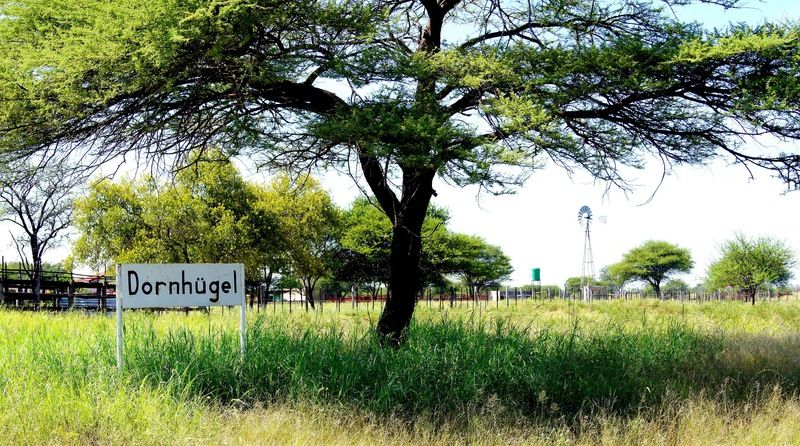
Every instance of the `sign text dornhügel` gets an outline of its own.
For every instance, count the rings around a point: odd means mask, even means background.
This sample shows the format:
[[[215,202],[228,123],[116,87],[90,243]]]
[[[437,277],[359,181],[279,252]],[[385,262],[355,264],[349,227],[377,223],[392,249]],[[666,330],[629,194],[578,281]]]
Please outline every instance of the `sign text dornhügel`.
[[[242,264],[122,264],[120,268],[117,287],[117,291],[122,300],[122,307],[127,308],[153,308],[228,305],[240,305],[244,291],[244,269]]]

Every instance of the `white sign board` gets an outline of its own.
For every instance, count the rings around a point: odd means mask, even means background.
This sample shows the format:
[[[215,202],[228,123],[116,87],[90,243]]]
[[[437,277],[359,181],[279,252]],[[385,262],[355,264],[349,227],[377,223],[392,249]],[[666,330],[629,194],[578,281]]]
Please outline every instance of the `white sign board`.
[[[226,305],[226,306],[241,305],[243,300],[245,291],[244,280],[244,266],[240,264],[122,264],[119,268],[117,284],[117,293],[123,308],[154,308]]]
[[[123,308],[152,308],[214,306],[222,305],[229,306],[240,305],[240,351],[244,356],[245,347],[246,309],[244,268],[243,264],[122,264],[117,266],[116,303],[117,335],[117,355],[118,369],[122,372],[123,362],[123,331],[122,312]]]

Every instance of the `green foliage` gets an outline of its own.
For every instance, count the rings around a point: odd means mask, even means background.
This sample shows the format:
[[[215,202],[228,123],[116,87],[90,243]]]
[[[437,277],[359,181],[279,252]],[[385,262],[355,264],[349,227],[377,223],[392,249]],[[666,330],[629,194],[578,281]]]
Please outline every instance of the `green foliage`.
[[[485,9],[467,1],[324,1],[210,0],[153,2],[148,0],[7,0],[0,5],[0,156],[21,157],[63,147],[85,162],[104,161],[130,151],[169,156],[214,144],[273,168],[335,167],[348,172],[356,164],[392,226],[411,231],[393,245],[393,255],[409,257],[391,276],[399,305],[414,302],[414,285],[443,276],[435,268],[421,271],[417,244],[437,176],[458,185],[477,185],[497,194],[511,192],[548,159],[567,169],[582,169],[598,179],[626,187],[624,166],[640,168],[653,153],[665,161],[662,165],[703,164],[722,152],[749,166],[767,169],[794,188],[800,175],[795,153],[774,153],[738,147],[750,137],[771,134],[790,139],[800,138],[800,62],[796,23],[704,32],[698,25],[682,23],[660,2],[604,0],[557,0],[493,3]],[[399,336],[413,312],[390,310],[379,329]],[[712,3],[724,7],[738,6],[738,0],[679,0],[668,4]],[[219,217],[226,234],[236,232],[237,219]],[[306,258],[302,263],[316,274],[323,269]]]
[[[481,289],[508,279],[513,271],[511,260],[499,247],[489,244],[481,237],[461,234],[452,234],[447,241],[449,248],[452,253],[449,260],[453,272],[460,275],[465,284],[469,286],[473,295],[479,293]]]
[[[361,197],[356,199],[344,213],[343,220],[343,230],[341,240],[342,251],[339,256],[341,260],[338,267],[336,277],[343,281],[351,284],[388,283],[390,271],[389,264],[392,229],[392,224],[383,212],[366,198]],[[423,249],[428,244],[423,240]]]
[[[692,268],[694,264],[689,250],[663,241],[651,241],[645,242],[641,245],[630,250],[623,256],[623,260],[608,267],[608,274],[615,283],[624,283],[631,280],[638,281],[643,281],[653,287],[657,295],[661,297],[661,282],[673,274],[680,272],[688,273]]]
[[[730,287],[743,292],[755,303],[755,294],[760,289],[764,289],[771,285],[786,285],[793,276],[791,270],[796,262],[796,255],[785,242],[767,237],[750,238],[738,233],[733,239],[724,243],[721,248],[721,257],[710,265],[707,274],[706,284],[709,289],[718,290]]]
[[[480,237],[450,232],[447,227],[449,216],[444,209],[433,206],[428,210],[422,231],[422,250],[421,269],[424,283],[437,286],[446,283],[446,275],[459,276],[477,291],[491,283],[505,280],[513,271],[509,258],[497,247],[489,244]],[[342,261],[340,276],[346,281],[361,283],[374,282],[387,283],[389,276],[389,263],[392,229],[392,224],[381,210],[364,197],[355,200],[345,215],[345,223],[341,243],[345,251],[339,254]]]
[[[668,279],[661,289],[662,293],[669,295],[674,295],[680,293],[688,293],[690,290],[690,286],[685,281],[678,279]]]
[[[331,200],[330,196],[321,186],[318,181],[309,175],[293,177],[288,174],[279,174],[271,181],[262,195],[262,208],[269,215],[277,216],[280,228],[281,245],[285,250],[283,269],[302,280],[306,295],[311,296],[318,280],[330,273],[342,227],[341,212]]]
[[[460,184],[476,183],[504,190],[525,178],[499,170],[500,165],[534,169],[546,157],[585,168],[600,178],[619,179],[616,165],[642,166],[645,154],[654,149],[676,163],[701,163],[728,146],[724,135],[766,131],[792,136],[797,135],[798,69],[796,24],[730,27],[727,31],[703,32],[698,25],[679,22],[656,3],[574,0],[510,5],[484,10],[457,1],[425,11],[403,2],[290,2],[283,4],[258,1],[194,2],[125,0],[112,3],[97,0],[61,1],[28,0],[0,2],[0,59],[1,128],[8,130],[0,140],[3,151],[42,147],[55,138],[69,140],[91,134],[129,147],[146,148],[152,143],[171,144],[175,136],[195,143],[209,137],[236,149],[254,148],[271,153],[270,161],[303,164],[310,157],[341,164],[343,150],[356,148],[360,154],[387,160],[400,169],[432,169]],[[415,30],[432,14],[441,14],[445,23],[487,24],[458,29],[456,36],[444,25],[442,41],[417,36]],[[363,89],[358,100],[346,100],[313,84],[318,78],[346,82]],[[495,130],[488,134],[462,121],[460,115],[480,110]],[[221,119],[225,124],[198,125],[182,136],[162,130],[189,127],[193,117]],[[308,156],[287,149],[287,132]],[[296,126],[280,126],[286,116],[297,117]],[[269,103],[271,113],[259,113],[261,103]],[[494,30],[496,21],[514,32]],[[739,123],[755,124],[751,132]]]
[[[568,290],[579,289],[583,282],[591,286],[606,286],[606,282],[590,277],[569,277],[565,282],[565,286]]]
[[[189,160],[189,165],[177,173],[173,182],[159,182],[149,177],[137,182],[129,180],[114,182],[103,180],[91,184],[89,194],[76,201],[76,226],[79,232],[72,254],[76,261],[102,271],[116,263],[156,262],[175,263],[244,262],[249,278],[259,277],[270,253],[283,247],[277,215],[264,212],[257,189],[244,181],[229,160],[219,151],[212,150],[204,153],[197,152]]]

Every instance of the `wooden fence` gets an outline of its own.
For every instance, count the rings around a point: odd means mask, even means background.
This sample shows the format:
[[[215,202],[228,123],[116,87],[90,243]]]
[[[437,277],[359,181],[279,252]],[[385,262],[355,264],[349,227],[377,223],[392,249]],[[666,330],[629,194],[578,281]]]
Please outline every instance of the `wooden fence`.
[[[38,306],[35,305],[35,283],[28,271],[21,269],[10,269],[3,264],[0,270],[0,305],[23,309],[31,309],[35,308],[59,310],[74,308],[79,309],[115,309],[116,284],[113,277],[86,275],[60,271],[43,271],[40,280],[40,301]]]

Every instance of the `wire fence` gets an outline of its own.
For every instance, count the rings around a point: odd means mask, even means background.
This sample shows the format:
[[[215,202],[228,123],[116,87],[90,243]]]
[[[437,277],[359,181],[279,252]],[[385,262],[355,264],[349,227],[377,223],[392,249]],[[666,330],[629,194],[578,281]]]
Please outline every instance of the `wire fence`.
[[[560,289],[552,286],[536,287],[496,286],[482,289],[478,292],[471,286],[425,287],[417,296],[417,304],[442,310],[453,308],[484,308],[516,305],[525,300],[571,300],[582,301],[658,299],[666,301],[700,302],[748,300],[749,296],[731,289],[712,292],[681,290],[664,292],[659,296],[651,290],[637,290],[592,286]],[[40,282],[40,302],[34,303],[34,283],[28,270],[9,268],[4,264],[0,270],[0,306],[23,309],[39,309],[59,311],[73,309],[106,311],[115,309],[116,285],[114,276],[76,274],[72,272],[54,271],[43,271]],[[353,286],[349,292],[321,289],[309,300],[298,289],[267,289],[266,284],[253,282],[246,285],[248,307],[257,311],[322,311],[332,308],[336,311],[365,309],[372,310],[382,309],[391,293],[384,288],[366,291]],[[767,289],[757,292],[756,301],[800,300],[800,294],[796,291]]]
[[[569,300],[589,302],[593,301],[658,299],[664,301],[697,302],[730,301],[746,301],[748,297],[743,294],[728,291],[710,292],[680,291],[662,293],[660,297],[650,290],[617,290],[594,287],[590,290],[579,290],[528,289],[517,287],[501,287],[484,291],[480,293],[470,293],[467,287],[452,287],[448,289],[436,288],[426,288],[417,295],[417,305],[445,310],[451,308],[486,308],[517,305],[524,301],[537,300]],[[248,289],[248,306],[257,311],[267,310],[282,311],[324,311],[331,308],[338,312],[364,309],[373,310],[382,308],[391,295],[383,290],[377,294],[353,292],[341,295],[329,294],[322,291],[313,298],[313,303],[295,290],[278,290],[265,294],[263,287]],[[766,290],[757,293],[756,301],[777,301],[800,300],[800,292],[779,292]]]

